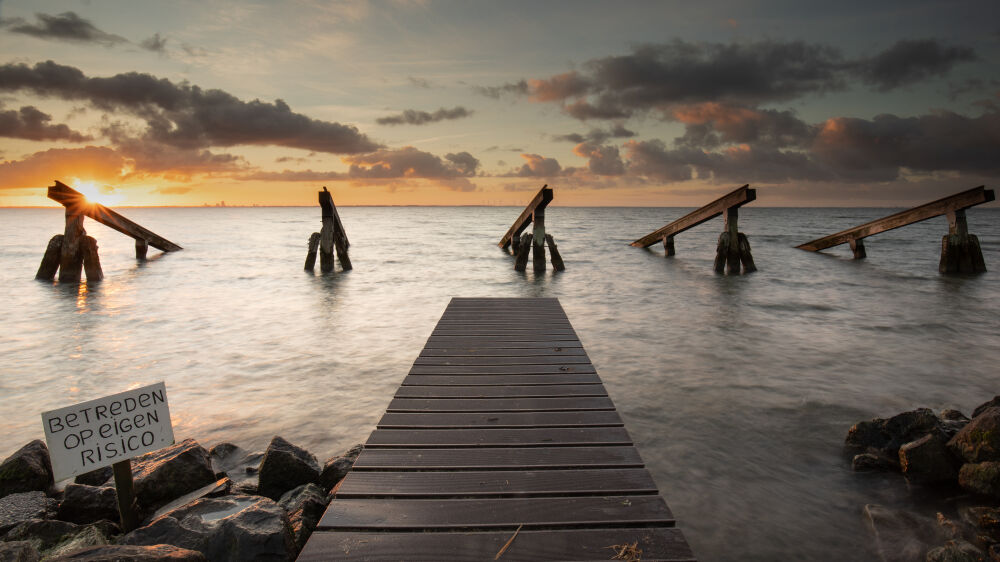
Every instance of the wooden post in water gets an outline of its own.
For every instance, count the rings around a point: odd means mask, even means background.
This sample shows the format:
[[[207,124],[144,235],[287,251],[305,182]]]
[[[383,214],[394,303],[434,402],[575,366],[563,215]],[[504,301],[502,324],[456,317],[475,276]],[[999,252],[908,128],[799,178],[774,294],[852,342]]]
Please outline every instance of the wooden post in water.
[[[83,225],[84,215],[80,214],[74,208],[66,207],[65,228],[60,260],[59,277],[59,282],[77,282],[81,280],[83,260],[82,245],[83,239],[86,235]]]
[[[139,238],[135,238],[135,249],[136,259],[140,261],[144,261],[147,259],[147,255],[149,244],[145,239]]]
[[[522,272],[526,270],[526,266],[531,247],[532,247],[532,241],[533,235],[530,233],[525,233],[519,243],[520,251],[516,256],[514,269],[517,271]]]
[[[546,234],[545,239],[551,252],[551,259],[554,270],[558,271],[562,271],[566,270],[553,238],[551,235]]]
[[[83,241],[82,247],[83,265],[88,282],[103,280],[103,274],[98,253],[98,246],[95,238],[90,236],[86,236]]]
[[[534,209],[532,216],[532,240],[533,272],[544,272],[546,268],[545,264],[546,260],[545,249],[546,236],[544,222],[544,207]]]
[[[316,247],[319,246],[320,264],[321,272],[329,272],[334,270],[334,259],[333,254],[335,249],[344,272],[353,268],[348,254],[349,242],[331,195],[325,186],[322,191],[318,192],[319,203],[322,210],[322,227],[320,233],[313,233],[309,240],[309,248],[305,264],[305,270],[312,270],[315,265]]]
[[[845,243],[849,243],[855,259],[866,259],[866,251],[863,239],[870,236],[942,215],[948,217],[949,233],[943,237],[939,267],[940,273],[985,273],[986,268],[978,238],[968,232],[966,209],[995,200],[994,191],[979,186],[974,188],[855,227],[799,245],[797,248],[810,251],[818,251]]]
[[[740,274],[742,265],[742,273],[748,273],[756,271],[747,236],[738,230],[738,208],[756,199],[756,191],[745,185],[712,202],[631,243],[631,246],[645,248],[662,241],[666,257],[675,256],[674,236],[721,215],[725,216],[725,229],[719,236],[716,257],[714,263],[714,270],[719,273]]]
[[[497,245],[505,250],[510,249],[515,258],[515,270],[522,271],[526,270],[527,254],[531,252],[533,259],[533,270],[537,273],[544,272],[546,268],[546,243],[553,252],[552,256],[553,268],[557,271],[564,271],[565,267],[560,256],[554,251],[555,244],[551,236],[545,232],[545,208],[553,198],[553,190],[548,188],[546,183],[529,203],[501,239]],[[528,225],[532,225],[532,231],[530,235],[531,245],[526,245],[527,236],[522,236],[522,232],[527,229]]]
[[[49,242],[35,278],[39,280],[51,281],[54,279],[59,267],[61,256],[61,252],[64,235],[59,234],[52,237]]]
[[[320,233],[311,233],[308,244],[308,252],[304,267],[305,270],[311,271],[314,270],[316,258],[321,236]]]

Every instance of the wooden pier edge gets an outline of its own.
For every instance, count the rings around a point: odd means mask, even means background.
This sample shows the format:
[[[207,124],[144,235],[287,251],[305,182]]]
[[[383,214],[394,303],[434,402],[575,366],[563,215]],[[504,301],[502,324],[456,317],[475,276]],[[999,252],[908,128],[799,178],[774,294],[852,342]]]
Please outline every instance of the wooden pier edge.
[[[333,499],[297,560],[404,560],[421,561],[480,560],[609,560],[624,552],[640,553],[643,560],[693,561],[693,553],[651,477],[557,299],[508,299],[454,298],[447,307],[411,371],[404,381],[348,474],[335,489]],[[514,328],[526,334],[512,341],[504,334]],[[465,365],[465,375],[451,375],[448,369]],[[472,335],[468,326],[483,326]]]

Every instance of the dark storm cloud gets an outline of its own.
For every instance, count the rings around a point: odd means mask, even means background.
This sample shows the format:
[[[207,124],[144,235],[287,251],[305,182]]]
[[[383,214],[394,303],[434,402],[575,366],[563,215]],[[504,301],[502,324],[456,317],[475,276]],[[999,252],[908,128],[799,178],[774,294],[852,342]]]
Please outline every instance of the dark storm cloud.
[[[175,84],[148,74],[132,72],[105,78],[87,78],[79,69],[49,61],[30,67],[23,64],[0,65],[0,91],[28,91],[38,95],[64,99],[89,101],[94,107],[109,112],[123,111],[139,117],[146,122],[145,140],[185,149],[200,149],[212,146],[259,145],[282,146],[338,154],[353,154],[373,151],[381,147],[353,126],[313,119],[293,111],[280,99],[272,103],[255,100],[246,102],[224,91],[216,89],[205,90],[186,83]]]
[[[376,119],[376,123],[383,125],[401,125],[405,124],[414,125],[421,125],[438,122],[446,120],[452,120],[464,118],[470,116],[473,112],[461,106],[457,106],[451,109],[441,108],[432,113],[428,112],[409,109],[404,111],[400,114]]]
[[[955,64],[977,60],[976,52],[971,48],[959,46],[944,46],[933,40],[922,39],[920,40],[901,40],[888,49],[866,61],[860,62],[860,74],[864,82],[883,92],[905,85],[919,82],[928,78],[947,74]]]
[[[600,145],[593,143],[586,142],[578,145],[574,148],[574,154],[588,159],[588,170],[593,174],[600,176],[619,176],[625,174],[625,167],[620,155],[618,147],[614,146]]]
[[[50,124],[52,117],[32,106],[24,106],[17,110],[3,110],[0,106],[0,137],[17,138],[40,141],[45,140],[63,140],[73,142],[92,141],[92,137],[80,133],[71,129],[66,124]]]
[[[167,38],[161,38],[159,33],[154,33],[154,35],[140,42],[139,46],[144,49],[162,54],[166,53],[166,48]]]
[[[635,132],[627,129],[621,124],[616,124],[609,129],[602,129],[596,128],[592,129],[586,134],[573,133],[561,135],[555,135],[551,138],[556,141],[566,141],[576,143],[590,142],[600,144],[611,138],[630,138],[636,136]]]
[[[7,28],[10,32],[24,34],[44,39],[91,43],[109,46],[128,42],[123,37],[105,32],[99,29],[88,20],[80,17],[75,13],[71,11],[56,15],[51,15],[36,13],[36,23],[32,24],[20,18],[4,19],[1,25]]]
[[[816,133],[816,128],[797,118],[791,110],[764,110],[709,102],[707,103],[676,106],[671,113],[672,118],[686,125],[685,135],[675,139],[676,145],[711,149],[727,144],[751,144],[775,148],[796,147],[803,146],[811,142]]]

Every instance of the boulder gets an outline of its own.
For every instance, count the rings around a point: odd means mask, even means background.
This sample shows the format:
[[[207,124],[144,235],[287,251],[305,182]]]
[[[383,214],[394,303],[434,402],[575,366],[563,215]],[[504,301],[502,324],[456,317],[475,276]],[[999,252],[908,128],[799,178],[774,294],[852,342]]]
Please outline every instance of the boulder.
[[[4,536],[2,540],[31,541],[38,550],[47,550],[52,548],[78,532],[82,526],[69,522],[56,520],[30,519],[13,528]]]
[[[998,543],[990,546],[988,550],[988,559],[992,562],[1000,562],[1000,543]]]
[[[259,469],[264,452],[248,452],[232,443],[222,443],[213,447],[209,452],[212,467],[218,477],[227,476],[233,483],[234,489],[249,490],[251,494],[257,494]]]
[[[906,511],[889,509],[879,505],[869,504],[864,507],[865,520],[874,535],[876,551],[884,562],[910,562],[923,559],[930,545],[927,541],[937,535],[935,522]]]
[[[170,501],[216,481],[207,451],[191,438],[168,447],[148,453],[132,460],[132,468],[134,483],[134,491],[138,502],[143,509],[149,511],[154,510]]]
[[[995,498],[1000,500],[1000,462],[989,461],[980,463],[969,463],[962,465],[959,474],[959,485],[966,490],[979,494]]]
[[[904,444],[920,438],[927,434],[937,434],[945,438],[945,430],[940,419],[930,409],[922,408],[901,413],[888,419],[877,418],[855,424],[849,431],[845,443],[845,451],[850,454],[872,453],[895,461],[898,457],[898,450]]]
[[[972,544],[964,540],[957,539],[955,540],[950,540],[943,546],[932,549],[926,555],[926,562],[979,562],[984,560],[984,552]]]
[[[863,453],[854,456],[852,460],[852,470],[859,472],[888,471],[898,468],[898,464],[892,460],[887,458],[880,454],[874,453]]]
[[[327,460],[321,472],[319,482],[323,489],[328,492],[338,484],[350,470],[353,466],[354,462],[363,450],[363,445],[358,444],[339,457],[334,457]]]
[[[284,511],[274,502],[269,499],[256,496],[227,496],[222,498],[204,498],[161,516],[148,525],[133,531],[120,539],[121,544],[142,545],[173,544],[187,549],[199,551],[210,560],[291,560],[294,556],[293,539]]]
[[[68,484],[64,490],[57,514],[58,519],[75,523],[85,524],[104,519],[112,521],[119,521],[116,489],[111,487],[98,487],[80,484]]]
[[[109,465],[108,467],[104,467],[82,474],[76,476],[74,482],[78,484],[83,484],[93,486],[101,486],[110,482],[113,477],[113,469]]]
[[[287,512],[297,552],[302,548],[322,517],[328,504],[324,490],[315,484],[306,484],[284,494],[278,503]]]
[[[983,537],[989,542],[1000,542],[1000,508],[996,507],[983,506],[965,507],[961,512],[962,520],[976,529],[975,534],[978,536]]]
[[[47,497],[42,491],[32,491],[7,495],[0,499],[0,534],[3,534],[20,524],[31,519],[49,519],[56,513],[57,505],[56,500]]]
[[[89,547],[48,559],[47,562],[118,562],[122,561],[143,562],[207,562],[205,556],[199,552],[165,544],[150,546],[110,545]]]
[[[948,438],[953,436],[970,422],[970,419],[957,410],[951,409],[947,409],[942,411],[939,417],[941,426]]]
[[[901,470],[909,482],[915,484],[925,484],[948,481],[954,481],[958,473],[956,463],[946,445],[944,439],[937,434],[927,434],[921,438],[903,445],[899,450],[899,459]]]
[[[40,559],[40,554],[37,548],[29,541],[16,541],[12,542],[4,542],[0,543],[0,560],[7,562],[38,562]]]
[[[994,407],[1000,407],[1000,394],[992,399],[976,407],[973,412],[972,419],[977,417],[988,409]]]
[[[231,491],[232,483],[228,478],[224,477],[217,481],[183,496],[167,504],[156,511],[146,522],[146,524],[157,518],[203,497],[217,497],[226,495]]]
[[[948,446],[955,454],[969,463],[978,463],[986,461],[1000,461],[1000,407],[991,407],[981,412],[948,442]]]
[[[857,423],[849,429],[848,434],[845,440],[845,451],[849,454],[853,455],[866,453],[871,450],[881,450],[889,443],[890,437],[885,430],[885,420],[880,418],[876,418],[869,421],[863,421]]]
[[[47,491],[53,484],[53,474],[49,454],[45,443],[39,440],[34,440],[27,444],[7,458],[0,465],[0,498],[15,493],[35,491]]]
[[[320,470],[316,457],[307,451],[290,443],[277,435],[272,440],[268,447],[260,464],[259,483],[259,494],[275,500],[279,499],[285,492],[304,484],[319,482]]]
[[[57,557],[78,551],[84,548],[96,546],[101,546],[109,544],[108,539],[98,527],[93,525],[88,525],[82,527],[76,532],[68,536],[61,542],[43,553],[47,560],[51,557]]]

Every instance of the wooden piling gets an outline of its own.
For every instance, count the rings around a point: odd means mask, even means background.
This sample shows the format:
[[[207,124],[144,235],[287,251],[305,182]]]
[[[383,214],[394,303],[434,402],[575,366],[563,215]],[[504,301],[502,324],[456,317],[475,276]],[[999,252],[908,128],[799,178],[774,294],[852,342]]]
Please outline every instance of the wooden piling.
[[[675,255],[674,236],[663,236],[663,244],[666,257],[671,257]]]
[[[329,272],[334,270],[333,253],[335,249],[343,270],[349,270],[353,268],[348,255],[349,242],[330,193],[325,186],[322,191],[318,193],[319,200],[322,210],[322,228],[320,234],[320,259],[322,272]]]
[[[136,259],[140,261],[144,261],[147,259],[147,255],[149,244],[145,239],[139,238],[135,238],[135,251]]]
[[[522,233],[532,221],[534,214],[537,210],[542,210],[553,200],[553,190],[548,188],[546,183],[542,188],[529,203],[498,243],[499,247],[506,249],[510,246],[511,240],[515,237],[521,236]]]
[[[117,497],[118,508],[121,522],[121,529],[125,534],[137,528],[139,523],[133,486],[133,479],[130,459],[126,459],[112,465]]]
[[[547,234],[546,233],[545,239],[551,252],[551,261],[555,271],[564,271],[565,267],[563,261],[552,236]]]
[[[64,236],[61,251],[59,273],[59,282],[77,282],[81,280],[83,261],[83,253],[82,248],[83,240],[86,235],[83,225],[84,215],[73,213],[71,209],[67,207]]]
[[[732,275],[741,274],[741,265],[743,274],[757,271],[750,250],[749,242],[745,234],[738,232],[738,207],[729,207],[725,213],[725,231],[719,237],[716,258],[714,264],[715,273],[727,273]]]
[[[305,262],[304,269],[310,271],[314,270],[317,252],[321,237],[321,233],[311,233],[308,243],[308,248],[307,257]]]
[[[544,272],[546,268],[545,242],[544,207],[540,208],[536,208],[532,215],[532,238],[533,244],[532,248],[533,264],[533,271],[537,273]]]
[[[939,269],[940,273],[981,273],[986,272],[986,268],[980,245],[977,237],[968,233],[966,214],[964,208],[947,213],[949,233],[942,238],[942,248]]]
[[[35,278],[39,280],[53,281],[59,267],[61,256],[61,252],[64,235],[59,234],[52,237],[49,242]]]
[[[849,241],[849,245],[852,251],[854,259],[865,259],[867,256],[863,238],[859,238],[857,239],[852,239]]]
[[[527,233],[522,236],[520,243],[521,252],[516,256],[514,271],[525,272],[528,258],[532,244],[532,233]]]
[[[90,236],[86,236],[83,241],[82,247],[83,261],[83,265],[86,275],[87,282],[94,282],[103,280],[103,274],[98,253],[98,246],[95,238]]]
[[[745,273],[749,273],[757,270],[752,256],[748,239],[745,234],[739,232],[738,236],[739,252],[744,274]]]

